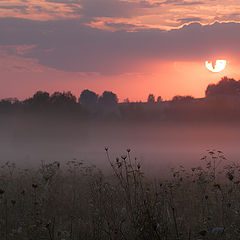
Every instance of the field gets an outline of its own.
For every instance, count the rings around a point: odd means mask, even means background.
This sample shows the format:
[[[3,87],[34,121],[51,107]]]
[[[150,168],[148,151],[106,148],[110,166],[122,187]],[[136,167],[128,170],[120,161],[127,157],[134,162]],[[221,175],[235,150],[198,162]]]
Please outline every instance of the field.
[[[104,174],[94,166],[89,166],[82,162],[75,159],[64,163],[55,162],[51,163],[42,162],[39,168],[20,169],[13,163],[7,162],[2,165],[0,173],[0,239],[35,240],[39,239],[60,240],[91,240],[122,240],[177,239],[240,239],[240,207],[239,203],[240,193],[240,166],[227,160],[221,151],[209,150],[201,161],[201,166],[187,169],[182,166],[169,170],[171,177],[167,178],[160,177],[154,179],[150,176],[145,176],[140,163],[131,153],[130,148],[119,158],[111,159],[109,149],[105,148],[107,161],[113,171]]]

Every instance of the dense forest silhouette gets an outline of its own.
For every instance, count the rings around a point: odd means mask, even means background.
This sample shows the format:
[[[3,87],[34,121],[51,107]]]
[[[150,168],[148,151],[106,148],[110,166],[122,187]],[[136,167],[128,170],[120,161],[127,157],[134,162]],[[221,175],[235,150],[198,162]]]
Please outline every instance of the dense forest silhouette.
[[[211,84],[207,86],[204,98],[195,98],[191,96],[174,96],[170,101],[163,101],[161,96],[156,97],[150,93],[146,102],[131,102],[127,99],[120,103],[116,94],[110,91],[104,91],[101,96],[94,92],[87,89],[83,90],[78,98],[70,92],[54,92],[51,96],[48,92],[38,91],[31,97],[22,101],[15,98],[2,99],[0,102],[0,114],[14,116],[18,115],[39,116],[67,118],[73,118],[79,120],[111,120],[134,121],[235,121],[240,119],[240,82],[228,77],[224,77],[216,84]]]

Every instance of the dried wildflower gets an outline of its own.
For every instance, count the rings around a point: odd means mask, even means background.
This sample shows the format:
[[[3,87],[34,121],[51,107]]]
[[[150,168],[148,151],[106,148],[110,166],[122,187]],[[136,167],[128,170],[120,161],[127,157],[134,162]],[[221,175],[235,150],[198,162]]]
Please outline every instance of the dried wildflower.
[[[234,179],[234,175],[233,177],[232,173],[228,172],[227,175],[228,179],[231,181]]]

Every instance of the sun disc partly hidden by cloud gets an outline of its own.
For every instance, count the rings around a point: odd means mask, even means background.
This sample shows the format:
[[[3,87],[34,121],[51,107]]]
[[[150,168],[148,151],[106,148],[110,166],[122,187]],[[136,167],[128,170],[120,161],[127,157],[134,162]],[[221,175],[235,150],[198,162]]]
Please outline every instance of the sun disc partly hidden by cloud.
[[[226,60],[217,60],[214,62],[210,61],[206,61],[205,64],[206,68],[210,71],[216,73],[223,71],[225,69],[227,62]]]

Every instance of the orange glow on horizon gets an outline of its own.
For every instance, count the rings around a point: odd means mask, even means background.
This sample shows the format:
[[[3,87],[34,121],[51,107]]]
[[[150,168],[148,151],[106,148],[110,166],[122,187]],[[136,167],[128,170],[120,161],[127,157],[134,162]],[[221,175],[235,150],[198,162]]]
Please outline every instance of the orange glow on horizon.
[[[153,93],[156,97],[161,95],[164,100],[169,100],[176,95],[191,95],[196,98],[205,96],[205,91],[208,85],[212,83],[217,83],[222,77],[226,76],[237,80],[240,78],[239,69],[240,62],[235,59],[228,60],[228,66],[223,71],[213,74],[206,69],[202,61],[170,61],[148,60],[134,64],[135,72],[119,74],[111,75],[107,75],[96,73],[65,72],[42,66],[35,60],[20,57],[6,56],[0,58],[0,69],[2,78],[7,83],[2,86],[0,98],[15,97],[22,99],[31,96],[38,90],[48,91],[51,93],[55,91],[70,91],[78,97],[83,89],[89,89],[94,91],[100,95],[106,90],[115,92],[118,95],[120,102],[127,98],[131,101],[146,101],[148,94]],[[20,81],[22,87],[13,88],[12,86],[19,86]]]

